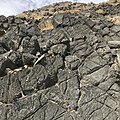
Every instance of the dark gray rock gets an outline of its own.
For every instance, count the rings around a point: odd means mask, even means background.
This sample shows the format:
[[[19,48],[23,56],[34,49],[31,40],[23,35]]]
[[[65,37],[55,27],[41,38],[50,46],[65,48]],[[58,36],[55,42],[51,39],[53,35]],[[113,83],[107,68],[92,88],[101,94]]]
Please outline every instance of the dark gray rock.
[[[112,38],[111,39],[114,41],[120,41],[120,37],[115,35],[114,35],[110,37]]]
[[[22,80],[22,82],[21,82],[23,86],[24,91],[25,90],[29,89],[28,90],[34,89],[32,90],[39,90],[47,88],[50,84],[52,85],[53,83],[53,86],[55,81],[53,80],[54,81],[50,80],[50,79],[48,71],[46,70],[44,66],[40,65],[36,65],[30,72],[27,77],[26,80]]]
[[[98,32],[100,29],[101,31],[101,26],[100,25],[96,25],[93,27],[93,31]]]
[[[27,28],[26,30],[27,26],[27,24],[26,26],[27,22],[26,22],[26,25],[25,23],[19,24],[19,31],[18,35],[23,38],[24,37],[28,36],[27,35]]]
[[[105,27],[107,28],[104,28],[101,32],[101,33],[103,36],[108,35],[110,31],[109,32],[109,28]]]
[[[86,22],[89,27],[92,28],[94,27],[95,23],[89,19],[86,21]]]
[[[31,65],[29,66],[34,65],[36,58],[34,55],[27,53],[23,53],[22,56],[22,60],[24,65]]]
[[[73,70],[77,69],[80,64],[79,58],[76,57],[78,56],[69,56],[71,55],[65,57],[66,67],[68,67],[68,68]]]
[[[14,22],[17,24],[19,24],[23,23],[23,20],[19,18],[16,18]]]
[[[65,56],[67,52],[67,46],[63,44],[57,44],[59,45],[55,45],[51,47],[51,53],[56,54],[54,55],[58,54],[62,56]]]
[[[78,13],[60,13],[54,15],[52,19],[53,29],[43,31],[38,28],[42,21],[23,18],[17,18],[13,16],[6,17],[2,16],[0,18],[0,23],[1,31],[4,31],[0,39],[0,82],[1,80],[0,89],[0,120],[71,120],[119,120],[120,118],[120,82],[120,49],[119,40],[120,42],[119,33],[119,25],[116,25],[106,19],[106,15],[119,15],[120,8],[119,4],[115,6],[105,3],[96,7],[92,4],[89,4],[91,9],[82,10]],[[60,4],[58,3],[53,11],[70,9],[78,3],[74,3],[71,7],[59,7]],[[104,10],[103,15],[95,12],[99,9]],[[45,6],[47,15],[49,13]],[[86,8],[86,3],[82,6]]]
[[[68,12],[64,13],[57,14],[53,17],[52,22],[53,26],[56,28],[62,26],[62,27],[74,25],[74,24],[79,23],[80,19],[79,21],[78,16],[74,16],[76,15],[69,13],[71,12]]]
[[[8,93],[9,89],[8,91],[9,83],[8,75],[7,78],[6,76],[4,77],[0,77],[0,83],[1,81],[0,87],[1,91],[0,92],[0,103],[6,103],[7,103],[8,99]],[[1,104],[0,105],[1,107]]]
[[[18,49],[19,45],[21,41],[21,37],[20,39],[16,32],[18,31],[17,29],[19,28],[15,27],[15,30],[17,30],[13,32],[12,30],[6,33],[2,40],[3,45],[6,50],[12,50],[10,49],[14,50]]]
[[[7,23],[3,23],[3,27],[4,29],[8,29],[9,28],[9,24]]]
[[[63,26],[71,26],[73,23],[74,22],[71,18],[71,16],[72,18],[71,13],[65,13],[63,17],[62,22]],[[76,16],[72,17],[75,18],[75,17]]]
[[[27,37],[26,37],[22,40],[21,45],[22,52],[31,54],[36,55],[37,51],[38,53],[40,49],[39,46],[37,39],[37,37],[35,36],[31,37],[33,38]]]
[[[111,30],[117,33],[118,32],[120,31],[120,26],[118,25],[113,25],[115,26],[111,27]]]
[[[22,55],[20,52],[13,52],[7,57],[18,67],[22,67],[23,66]]]
[[[0,37],[2,37],[5,33],[6,32],[2,29],[0,29]]]
[[[32,25],[27,28],[27,35],[30,36],[30,37],[35,35],[38,36],[40,35],[40,31],[37,25],[35,24]]]
[[[76,110],[78,106],[78,104],[77,104],[80,94],[80,87],[78,74],[75,70],[74,72],[70,70],[69,72],[66,70],[59,70],[58,77],[58,86],[61,92],[64,96],[64,100],[66,101],[65,107],[67,107],[67,108]]]
[[[56,28],[62,25],[62,22],[64,14],[56,14],[53,18],[52,22],[54,27]]]
[[[108,44],[110,48],[119,48],[120,46],[120,41],[108,41]]]
[[[16,68],[16,66],[10,59],[6,58],[5,59],[2,55],[2,59],[0,56],[0,77],[5,75],[6,73],[6,68],[10,68],[12,70]]]
[[[0,54],[2,54],[8,51],[6,51],[6,50],[2,45],[2,43],[0,43]]]
[[[0,18],[0,22],[7,22],[7,17],[6,17],[3,15],[1,15]]]
[[[12,24],[14,21],[15,17],[13,16],[8,16],[7,20],[8,18],[8,24]]]

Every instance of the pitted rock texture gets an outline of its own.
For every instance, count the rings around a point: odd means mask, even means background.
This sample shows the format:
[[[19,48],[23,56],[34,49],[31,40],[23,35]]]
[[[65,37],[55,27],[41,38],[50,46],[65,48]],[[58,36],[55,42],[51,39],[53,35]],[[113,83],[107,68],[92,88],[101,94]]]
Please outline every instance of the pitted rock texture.
[[[39,21],[34,19],[29,19],[12,16],[6,17],[0,15],[0,23],[1,27],[0,32],[0,120],[120,120],[120,25],[107,20],[106,17],[113,6],[106,4],[108,11],[105,7],[105,3],[100,6],[105,10],[104,14],[100,12],[96,12],[96,8],[80,11],[76,13],[67,12],[56,14],[52,17],[52,21],[53,29],[47,30],[41,30]],[[119,14],[119,10],[115,9],[115,14]],[[120,3],[116,6],[120,9]]]

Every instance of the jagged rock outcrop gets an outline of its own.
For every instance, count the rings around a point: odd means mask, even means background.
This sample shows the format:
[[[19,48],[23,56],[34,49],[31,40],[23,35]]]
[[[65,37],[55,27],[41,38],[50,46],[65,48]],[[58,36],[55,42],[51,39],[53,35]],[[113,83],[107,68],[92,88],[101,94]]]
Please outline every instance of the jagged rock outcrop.
[[[120,15],[120,3],[115,6],[108,3],[103,3],[99,5],[94,5],[88,9],[81,10],[78,12],[70,12],[57,13],[52,16],[50,22],[52,26],[50,29],[43,29],[41,21],[45,19],[37,20],[35,18],[29,19],[26,17],[20,17],[10,16],[8,17],[0,16],[0,23],[1,27],[0,32],[0,120],[119,120],[120,118],[120,25],[108,18],[114,15]],[[64,9],[65,5],[62,9]]]

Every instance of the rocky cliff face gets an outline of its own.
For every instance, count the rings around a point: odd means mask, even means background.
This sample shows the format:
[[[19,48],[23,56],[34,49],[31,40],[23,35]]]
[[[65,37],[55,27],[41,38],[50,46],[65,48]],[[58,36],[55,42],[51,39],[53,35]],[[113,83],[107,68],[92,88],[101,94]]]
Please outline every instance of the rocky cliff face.
[[[0,16],[0,120],[119,120],[120,118],[120,19],[120,3],[103,3],[98,5],[94,4],[83,4],[71,3],[65,2],[67,3],[60,3],[52,5],[51,6],[53,13],[50,12],[51,9],[47,9],[47,7],[33,11],[25,12],[17,16],[10,16],[8,17]],[[48,11],[46,15],[39,16],[46,10]],[[58,8],[57,12],[53,11]]]

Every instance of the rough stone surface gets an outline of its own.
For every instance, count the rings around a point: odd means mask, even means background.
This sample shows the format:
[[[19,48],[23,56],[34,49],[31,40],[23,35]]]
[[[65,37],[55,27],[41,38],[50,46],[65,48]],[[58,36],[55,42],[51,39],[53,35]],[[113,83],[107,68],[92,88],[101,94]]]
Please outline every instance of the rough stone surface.
[[[87,6],[94,6],[87,9],[83,9],[74,13],[68,12],[57,13],[51,17],[53,28],[49,30],[42,30],[40,26],[42,20],[29,19],[21,17],[10,16],[8,17],[0,16],[0,120],[120,120],[120,25],[107,20],[108,15],[120,14],[120,3],[115,6],[107,3],[103,3],[97,6],[91,3]],[[73,6],[69,5],[66,7],[59,7],[59,3],[55,3],[53,13],[60,10],[65,10],[72,9],[78,3],[72,3]],[[48,14],[50,9],[43,8],[46,12],[46,17]],[[29,17],[35,10],[28,12]]]

